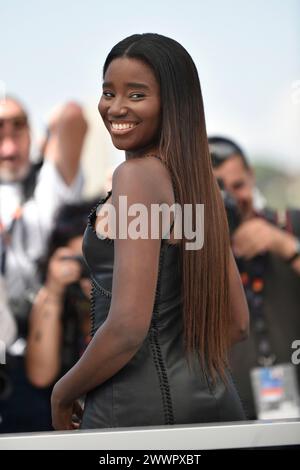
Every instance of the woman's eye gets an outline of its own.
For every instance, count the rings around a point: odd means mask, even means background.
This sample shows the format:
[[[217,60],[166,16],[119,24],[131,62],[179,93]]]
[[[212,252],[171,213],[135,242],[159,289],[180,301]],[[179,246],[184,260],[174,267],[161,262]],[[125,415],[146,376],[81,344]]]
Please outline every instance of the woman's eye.
[[[144,97],[145,95],[141,93],[134,93],[130,95],[130,98],[137,99],[145,98]]]
[[[109,98],[113,97],[113,94],[111,92],[107,91],[103,91],[103,96]]]

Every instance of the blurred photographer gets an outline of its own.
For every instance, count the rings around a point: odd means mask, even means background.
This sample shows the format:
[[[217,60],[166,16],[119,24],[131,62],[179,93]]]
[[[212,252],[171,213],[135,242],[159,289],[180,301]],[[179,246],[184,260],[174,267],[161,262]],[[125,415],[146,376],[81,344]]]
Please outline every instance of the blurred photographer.
[[[293,227],[288,231],[289,220],[284,221],[284,230],[278,226],[279,221],[276,220],[277,214],[265,207],[265,202],[255,185],[254,171],[250,166],[243,152],[238,145],[228,139],[220,137],[210,137],[209,142],[215,176],[222,181],[224,188],[235,200],[241,224],[235,232],[232,238],[232,246],[235,254],[239,257],[250,259],[257,255],[268,251],[279,256],[288,263],[294,270],[300,274],[300,246],[299,239],[293,232]],[[288,213],[286,218],[293,217],[292,223],[300,228],[300,210],[293,213]]]
[[[56,211],[64,204],[73,202],[80,199],[83,185],[83,177],[80,167],[80,159],[87,128],[87,124],[80,106],[75,103],[68,103],[56,111],[48,125],[48,132],[43,147],[43,152],[38,163],[33,164],[30,160],[31,132],[28,114],[21,102],[14,97],[8,96],[0,101],[0,271],[5,279],[8,300],[13,314],[18,321],[19,335],[25,339],[28,309],[39,284],[37,265],[38,259],[45,254],[48,238],[53,226],[53,221]]]
[[[91,285],[88,272],[82,257],[82,238],[88,215],[93,203],[86,202],[81,204],[65,206],[58,215],[55,228],[51,237],[49,252],[45,268],[45,281],[37,295],[30,315],[29,330],[26,359],[28,379],[37,387],[46,387],[51,385],[63,374],[72,367],[79,358],[89,341],[90,327],[90,320],[89,316],[90,308],[90,293]]]
[[[50,418],[47,414],[48,398],[46,391],[37,390],[28,382],[25,372],[24,356],[28,325],[28,315],[35,295],[40,286],[40,279],[38,271],[38,259],[45,255],[48,239],[51,232],[56,211],[64,204],[80,200],[83,184],[83,175],[79,165],[87,129],[87,123],[82,110],[78,104],[70,102],[59,108],[48,124],[48,129],[39,162],[33,164],[30,159],[31,137],[30,120],[27,112],[20,100],[8,95],[0,99],[0,271],[5,283],[5,295],[8,307],[14,319],[17,328],[15,341],[7,349],[6,364],[0,367],[4,378],[0,383],[0,433],[32,431],[40,431],[49,429]],[[0,331],[5,326],[0,322]]]
[[[287,210],[281,213],[266,207],[264,199],[255,186],[255,175],[243,151],[234,141],[221,137],[209,137],[209,145],[215,174],[221,185],[231,231],[232,246],[243,283],[249,307],[251,329],[249,339],[234,347],[231,360],[233,374],[250,419],[263,418],[271,418],[296,417],[300,416],[297,380],[300,384],[300,368],[292,366],[291,359],[292,351],[291,346],[293,341],[300,337],[300,211],[295,209]]]

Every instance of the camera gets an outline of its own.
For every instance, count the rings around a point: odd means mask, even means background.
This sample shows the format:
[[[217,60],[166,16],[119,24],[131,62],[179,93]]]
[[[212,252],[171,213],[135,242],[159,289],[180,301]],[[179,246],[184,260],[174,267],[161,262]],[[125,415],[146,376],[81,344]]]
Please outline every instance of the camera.
[[[90,272],[88,267],[82,255],[74,255],[72,256],[64,256],[60,258],[63,260],[73,260],[80,264],[81,270],[81,272],[80,279],[87,278],[91,277],[90,276]]]
[[[236,201],[231,195],[228,191],[225,190],[225,186],[223,180],[220,178],[218,178],[217,181],[220,188],[225,207],[227,216],[228,223],[229,227],[230,235],[235,231],[240,224],[241,222],[241,217],[237,202]]]

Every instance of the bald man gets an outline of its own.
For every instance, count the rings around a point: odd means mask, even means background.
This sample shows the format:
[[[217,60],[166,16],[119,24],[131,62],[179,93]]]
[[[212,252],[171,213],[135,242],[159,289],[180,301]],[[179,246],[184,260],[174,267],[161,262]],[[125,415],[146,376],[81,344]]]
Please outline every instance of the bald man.
[[[14,370],[8,364],[7,368],[10,381],[10,395],[0,387],[0,432],[40,430],[47,428],[46,424],[42,422],[43,406],[34,415],[34,402],[38,398],[30,394],[25,378],[23,356],[26,343],[28,314],[31,307],[31,302],[40,285],[38,270],[38,262],[45,252],[56,212],[63,204],[76,202],[81,196],[83,179],[80,169],[80,159],[87,128],[87,124],[80,106],[75,103],[68,103],[55,113],[49,126],[47,138],[44,145],[44,156],[38,164],[32,164],[30,159],[31,136],[28,115],[20,101],[12,97],[7,97],[0,102],[0,273],[5,283],[9,308],[15,319],[18,327],[17,339],[8,349],[7,358],[11,357]],[[1,400],[5,394],[5,401]]]
[[[79,167],[81,152],[87,127],[81,108],[76,103],[70,103],[63,107],[53,120],[50,126],[50,131],[45,150],[43,164],[32,165],[30,161],[30,128],[27,114],[20,102],[13,98],[9,97],[0,102],[0,232],[1,236],[0,249],[0,265],[2,274],[6,280],[9,298],[16,309],[26,293],[26,289],[30,291],[35,281],[36,273],[36,262],[44,253],[48,235],[51,230],[54,215],[58,208],[65,203],[77,200],[81,194],[83,180]]]

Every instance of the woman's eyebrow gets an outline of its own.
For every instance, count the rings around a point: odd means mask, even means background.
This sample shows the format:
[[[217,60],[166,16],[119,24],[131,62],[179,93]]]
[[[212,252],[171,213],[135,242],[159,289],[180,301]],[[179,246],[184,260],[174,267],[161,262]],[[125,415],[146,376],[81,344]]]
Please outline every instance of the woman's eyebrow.
[[[135,88],[149,90],[149,88],[146,84],[135,82],[130,82],[126,83],[126,85],[128,88]]]
[[[112,82],[103,82],[102,87],[104,88],[108,87],[106,88],[109,88],[113,86]]]
[[[135,88],[140,89],[149,90],[149,88],[146,84],[135,82],[129,82],[125,84],[127,88]],[[103,82],[103,88],[108,88],[113,87],[113,83],[111,82]]]

